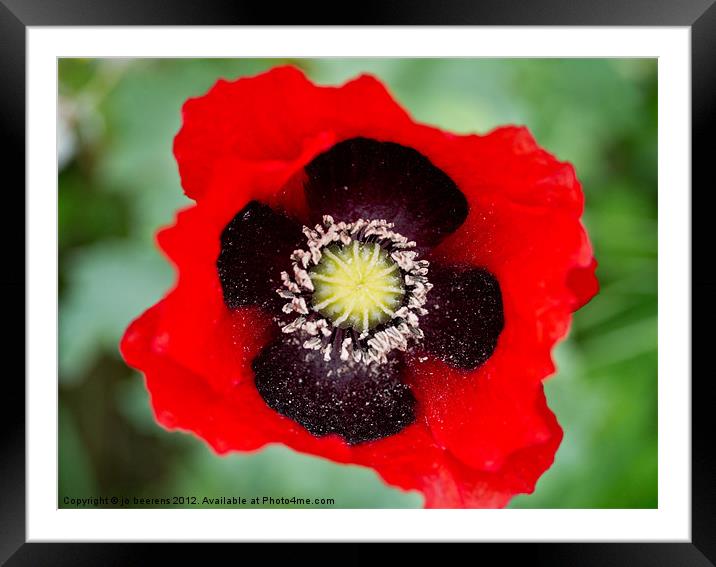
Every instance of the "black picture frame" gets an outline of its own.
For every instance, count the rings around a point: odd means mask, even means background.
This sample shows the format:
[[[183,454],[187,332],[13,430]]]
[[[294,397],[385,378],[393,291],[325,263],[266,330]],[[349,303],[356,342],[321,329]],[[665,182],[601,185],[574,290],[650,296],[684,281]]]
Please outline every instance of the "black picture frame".
[[[25,333],[25,263],[24,236],[24,194],[19,188],[25,186],[25,99],[26,27],[31,26],[151,25],[254,25],[273,24],[474,25],[689,26],[692,32],[692,306],[692,361],[706,359],[696,351],[699,345],[704,353],[712,338],[706,326],[715,317],[716,276],[711,275],[711,236],[700,216],[709,215],[708,197],[713,195],[713,174],[707,170],[713,160],[711,147],[716,121],[716,7],[713,0],[533,0],[484,0],[472,3],[459,0],[443,0],[431,3],[401,2],[362,2],[359,10],[345,10],[344,4],[298,3],[276,10],[273,5],[230,0],[197,2],[190,0],[127,0],[120,2],[93,0],[0,0],[0,130],[6,143],[2,158],[6,217],[0,225],[4,244],[0,288],[3,294],[4,354],[20,368],[4,375],[0,435],[2,439],[0,511],[0,559],[10,565],[112,565],[144,564],[157,554],[167,564],[179,552],[184,560],[206,560],[206,547],[188,549],[148,544],[25,543],[25,391],[21,375],[24,371]],[[691,543],[601,543],[481,544],[476,560],[555,565],[654,566],[658,565],[703,566],[716,563],[716,461],[712,447],[713,415],[709,386],[713,372],[697,372],[694,364],[692,374],[692,535]],[[340,551],[342,559],[357,563],[373,550],[354,544],[350,553]],[[297,552],[284,548],[271,551],[272,561],[295,561]],[[673,376],[668,379],[686,380],[688,376]],[[312,550],[305,557],[316,557]]]

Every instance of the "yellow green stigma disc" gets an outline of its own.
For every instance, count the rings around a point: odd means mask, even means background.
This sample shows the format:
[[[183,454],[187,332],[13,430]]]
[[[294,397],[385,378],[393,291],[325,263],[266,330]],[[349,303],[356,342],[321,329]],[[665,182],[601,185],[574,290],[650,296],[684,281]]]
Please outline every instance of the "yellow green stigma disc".
[[[313,307],[336,326],[343,328],[353,328],[361,332],[365,332],[394,317],[394,312],[401,306],[405,292],[400,269],[387,252],[378,244],[353,241],[346,246],[333,245],[323,249],[321,260],[309,273],[314,289],[312,300]]]

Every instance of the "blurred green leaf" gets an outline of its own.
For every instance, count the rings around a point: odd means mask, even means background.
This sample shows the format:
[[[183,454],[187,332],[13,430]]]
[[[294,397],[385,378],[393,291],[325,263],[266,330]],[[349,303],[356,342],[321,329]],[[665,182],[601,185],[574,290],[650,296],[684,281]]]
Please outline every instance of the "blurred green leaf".
[[[58,471],[58,491],[59,497],[58,506],[63,507],[64,496],[69,496],[73,498],[93,496],[97,494],[96,485],[91,462],[86,451],[86,447],[79,435],[73,416],[65,405],[60,403],[59,408]]]
[[[67,293],[61,298],[59,330],[59,365],[61,382],[79,381],[92,365],[100,352],[108,352],[117,357],[119,340],[130,321],[163,296],[169,290],[173,277],[173,268],[153,249],[127,241],[100,241],[73,253],[63,260],[67,266]]]

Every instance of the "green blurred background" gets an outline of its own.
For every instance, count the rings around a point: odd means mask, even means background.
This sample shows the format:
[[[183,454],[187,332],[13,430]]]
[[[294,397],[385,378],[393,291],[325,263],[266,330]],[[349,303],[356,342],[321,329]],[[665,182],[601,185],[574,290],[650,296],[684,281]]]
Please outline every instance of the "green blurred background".
[[[333,497],[337,507],[420,507],[420,495],[389,488],[369,469],[339,465],[274,445],[256,453],[217,457],[196,437],[163,429],[155,423],[141,376],[123,365],[117,345],[128,322],[161,297],[173,285],[173,271],[152,242],[156,229],[172,222],[176,210],[191,203],[182,192],[172,152],[173,137],[180,126],[180,107],[187,98],[203,94],[219,77],[231,78],[258,73],[287,60],[221,59],[185,59],[97,60],[65,59],[59,60],[59,507],[66,507],[64,497],[204,495]],[[553,467],[542,476],[533,495],[515,497],[510,507],[559,508],[649,508],[657,506],[657,65],[655,59],[320,59],[292,61],[320,84],[338,84],[362,72],[376,73],[417,120],[458,132],[484,132],[503,124],[526,124],[541,145],[561,159],[573,163],[586,191],[585,221],[599,262],[600,294],[576,315],[570,337],[555,350],[559,373],[546,383],[547,399],[566,432]]]

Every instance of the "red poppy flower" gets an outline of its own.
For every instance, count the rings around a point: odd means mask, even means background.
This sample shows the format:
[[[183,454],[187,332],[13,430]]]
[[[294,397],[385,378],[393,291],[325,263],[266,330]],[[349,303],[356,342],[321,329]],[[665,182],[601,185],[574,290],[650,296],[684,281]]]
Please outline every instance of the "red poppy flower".
[[[572,167],[539,148],[525,127],[501,127],[486,135],[456,135],[414,122],[374,77],[362,76],[338,88],[314,86],[297,68],[282,67],[252,78],[218,82],[206,95],[187,101],[174,147],[184,189],[196,204],[178,214],[176,224],[158,233],[158,244],[177,267],[179,281],[169,294],[130,325],[120,346],[127,363],[143,372],[157,419],[164,427],[194,432],[219,453],[254,450],[276,441],[303,452],[374,468],[389,485],[422,491],[427,507],[501,507],[515,494],[532,491],[539,476],[550,466],[563,434],[546,402],[541,381],[554,371],[550,349],[568,330],[571,314],[597,292],[593,254],[580,220],[584,198]]]

